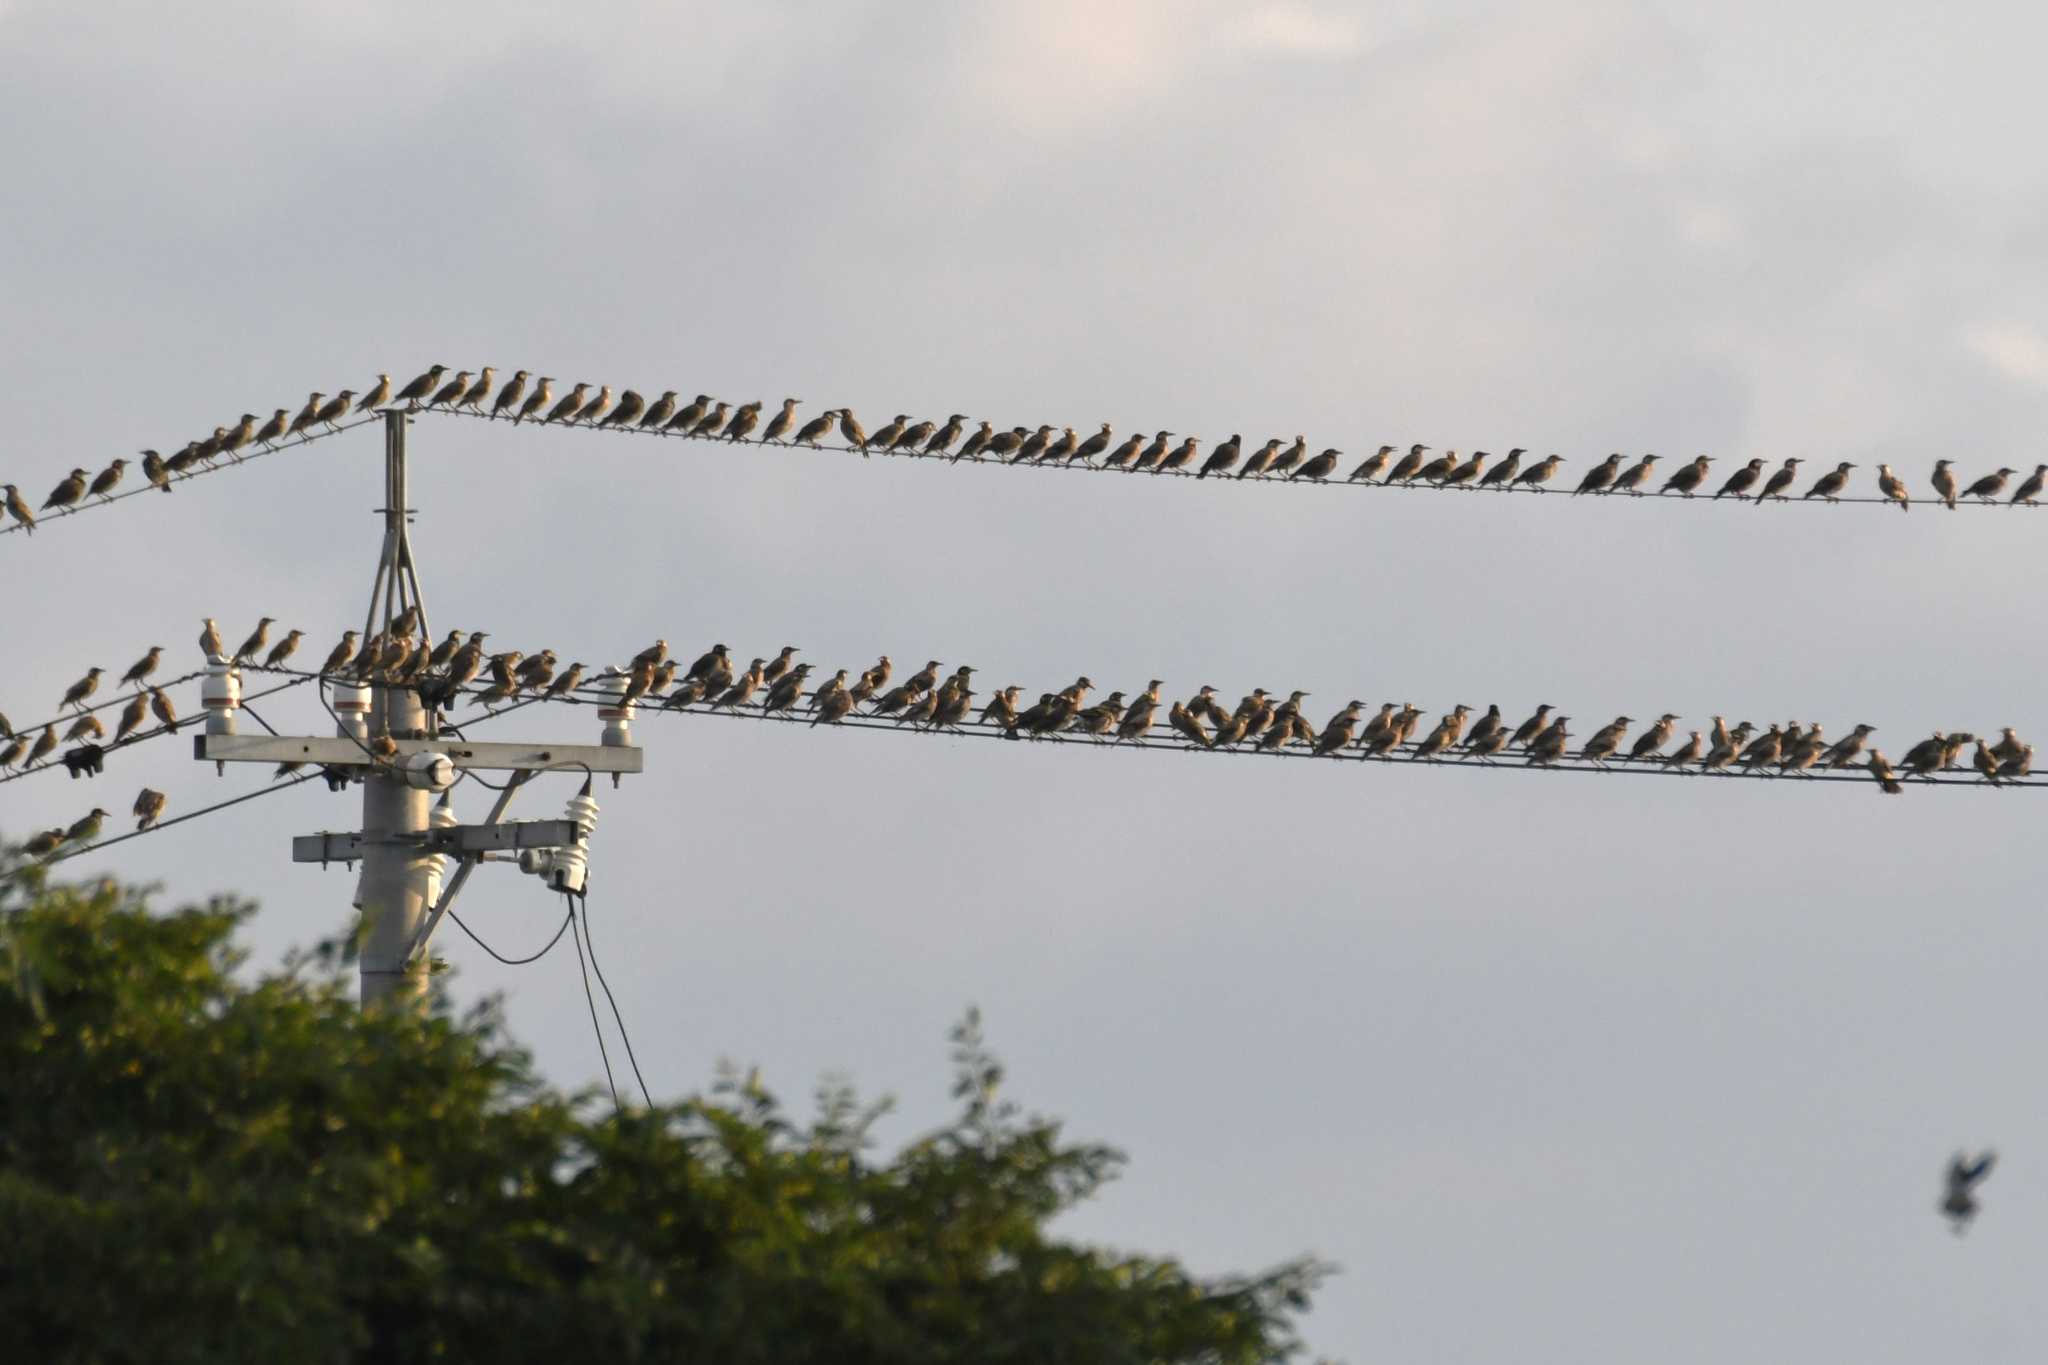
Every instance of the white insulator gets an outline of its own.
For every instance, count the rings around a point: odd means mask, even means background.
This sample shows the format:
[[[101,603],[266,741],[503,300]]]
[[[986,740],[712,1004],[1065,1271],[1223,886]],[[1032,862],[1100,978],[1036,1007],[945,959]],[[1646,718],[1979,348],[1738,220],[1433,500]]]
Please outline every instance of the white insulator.
[[[206,713],[206,734],[234,735],[236,731],[236,713],[240,705],[241,695],[239,674],[229,662],[217,660],[209,664],[202,685],[201,701]]]
[[[445,792],[430,811],[429,828],[437,830],[452,828],[460,823],[459,818],[453,808],[450,794]],[[431,902],[437,902],[449,860],[446,854],[436,853],[427,860],[429,887],[427,899]]]
[[[371,690],[366,684],[335,684],[332,695],[332,706],[339,719],[338,734],[344,737],[352,737],[359,742],[366,742],[369,737],[369,713],[371,705]]]
[[[565,816],[579,826],[579,838],[575,843],[554,850],[553,864],[548,873],[550,883],[556,890],[573,893],[582,893],[587,885],[588,841],[593,832],[600,807],[591,794],[591,784],[587,779],[581,790],[566,803]]]
[[[608,699],[598,707],[598,715],[604,726],[601,742],[604,746],[622,747],[631,745],[630,725],[637,703]],[[605,671],[594,685],[610,699],[623,698],[629,686],[629,676],[615,667]]]
[[[453,786],[457,775],[452,761],[446,754],[422,751],[406,756],[398,765],[401,776],[407,785],[415,789],[436,792],[442,792]]]

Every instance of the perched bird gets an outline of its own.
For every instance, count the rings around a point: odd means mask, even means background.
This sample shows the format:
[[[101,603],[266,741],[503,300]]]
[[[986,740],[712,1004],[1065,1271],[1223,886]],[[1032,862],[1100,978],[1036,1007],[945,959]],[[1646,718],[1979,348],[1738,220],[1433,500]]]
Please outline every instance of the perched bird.
[[[758,422],[762,404],[757,401],[742,405],[732,416],[721,434],[727,441],[738,442],[746,438],[753,430]]]
[[[1818,496],[1831,503],[1837,501],[1848,480],[1849,471],[1857,466],[1851,462],[1843,461],[1832,471],[1823,475],[1802,497],[1802,501]]]
[[[1097,432],[1080,443],[1074,450],[1068,463],[1088,463],[1108,449],[1112,436],[1112,425],[1108,422],[1102,422]]]
[[[1513,448],[1502,462],[1488,469],[1478,481],[1479,487],[1497,487],[1511,485],[1520,469],[1521,456],[1527,452],[1524,448]]]
[[[1042,425],[1034,432],[1027,436],[1017,449],[1017,453],[1009,462],[1013,464],[1021,464],[1031,462],[1041,455],[1052,439],[1051,435],[1054,429],[1050,424]]]
[[[585,665],[580,661],[574,662],[551,681],[546,683],[543,695],[549,698],[559,698],[572,694],[579,684],[585,670]]]
[[[595,424],[611,406],[613,399],[613,392],[610,384],[601,384],[597,396],[579,409],[571,421],[576,423]]]
[[[1272,475],[1282,475],[1289,474],[1299,466],[1306,453],[1305,438],[1298,433],[1294,442],[1278,454],[1266,472]]]
[[[1394,448],[1390,445],[1382,445],[1378,450],[1355,467],[1347,477],[1347,482],[1369,482],[1386,469]]]
[[[819,439],[829,433],[840,413],[838,409],[829,409],[809,421],[797,433],[794,443],[815,448]]]
[[[1715,499],[1731,495],[1741,498],[1755,485],[1760,477],[1764,460],[1759,457],[1753,458],[1729,477],[1714,495]]]
[[[27,750],[29,742],[27,736],[15,736],[10,743],[0,750],[0,769],[12,768],[20,764]]]
[[[885,451],[889,450],[901,435],[910,419],[908,414],[898,414],[869,438],[869,444],[873,447]]]
[[[1405,483],[1413,479],[1423,466],[1425,452],[1431,448],[1422,444],[1413,444],[1405,455],[1401,457],[1386,477],[1385,482],[1390,484]]]
[[[728,647],[722,643],[716,643],[696,660],[687,671],[685,675],[686,680],[694,680],[710,676],[722,668],[729,668]]]
[[[177,728],[177,717],[175,709],[168,696],[161,688],[152,688],[150,694],[150,702],[153,715],[168,729],[173,730]]]
[[[980,422],[977,431],[970,436],[950,458],[953,463],[965,458],[977,458],[994,437],[992,424],[985,420]]]
[[[1116,727],[1118,741],[1141,741],[1150,730],[1156,713],[1160,690],[1164,685],[1162,680],[1152,679],[1147,688],[1124,712]]]
[[[1526,487],[1538,492],[1543,491],[1542,486],[1553,478],[1561,462],[1561,457],[1555,454],[1551,454],[1515,479],[1515,487]]]
[[[730,406],[725,400],[718,400],[710,413],[702,417],[687,433],[693,437],[704,438],[712,438],[722,430],[728,420]]]
[[[747,704],[754,692],[761,684],[764,661],[758,658],[750,664],[749,669],[712,703],[713,711],[723,707],[734,710]]]
[[[1957,486],[1950,459],[1942,458],[1937,461],[1930,480],[1942,502],[1951,510],[1955,509],[1957,494]]]
[[[1168,722],[1171,729],[1189,742],[1203,748],[1211,747],[1211,740],[1200,719],[1191,713],[1183,703],[1176,701],[1169,706]]]
[[[1660,495],[1665,492],[1677,491],[1687,498],[1692,497],[1705,478],[1712,458],[1701,454],[1689,463],[1681,466],[1668,477],[1660,490]]]
[[[787,675],[775,680],[763,705],[764,714],[789,709],[802,697],[804,684],[811,670],[811,664],[802,664],[789,671]]]
[[[865,458],[867,448],[867,439],[864,429],[849,407],[842,407],[838,410],[840,431],[847,444],[861,450]]]
[[[117,745],[142,726],[148,715],[148,696],[146,692],[137,692],[124,708],[116,727],[115,741]]]
[[[1530,742],[1525,762],[1530,765],[1547,765],[1555,762],[1564,755],[1569,736],[1566,728],[1570,717],[1561,715]]]
[[[2044,482],[2048,482],[2048,463],[2038,464],[2033,472],[2022,483],[2011,499],[2012,504],[2033,506],[2043,490]]]
[[[1772,724],[1764,735],[1751,742],[1741,753],[1736,760],[1739,766],[1752,771],[1769,766],[1777,762],[1783,750],[1783,731],[1778,725]]]
[[[60,742],[53,724],[47,724],[44,730],[32,747],[28,757],[31,766],[42,761],[55,750]]]
[[[1632,721],[1630,717],[1620,716],[1612,722],[1596,731],[1581,748],[1579,758],[1604,766],[1605,760],[1614,754]]]
[[[1641,496],[1641,485],[1647,480],[1658,457],[1650,453],[1618,475],[1608,492],[1628,492],[1635,495]]]
[[[1018,722],[1017,698],[1021,691],[1020,687],[1013,685],[995,693],[979,715],[981,723],[1012,731]]]
[[[1986,781],[1996,785],[1999,780],[2000,762],[1992,753],[1981,737],[1976,741],[1972,759],[1972,766]]]
[[[73,823],[64,833],[64,842],[82,844],[91,843],[99,838],[104,819],[111,813],[101,808],[95,807],[88,815]]]
[[[264,649],[268,640],[268,626],[274,623],[274,618],[261,617],[258,625],[231,658],[230,663],[238,665],[250,660]]]
[[[203,621],[203,628],[198,640],[202,653],[210,662],[224,660],[224,648],[213,617],[205,617]]]
[[[1199,436],[1188,435],[1180,444],[1165,455],[1158,467],[1161,472],[1170,471],[1184,471],[1199,451]]]
[[[1169,450],[1172,433],[1163,430],[1156,433],[1152,441],[1146,444],[1132,464],[1133,471],[1147,470],[1160,465]]]
[[[1500,735],[1504,746],[1507,739],[1500,707],[1496,704],[1490,704],[1485,713],[1472,727],[1463,741],[1463,746],[1469,750],[1489,743],[1496,734]]]
[[[1334,471],[1343,452],[1335,448],[1327,448],[1305,461],[1288,475],[1289,480],[1302,479],[1318,482],[1326,480]]]
[[[372,737],[366,747],[369,755],[375,762],[388,764],[398,758],[399,748],[396,740],[386,729]]]
[[[2034,750],[2031,744],[2021,744],[2015,754],[2001,759],[1997,771],[1998,781],[2013,781],[2030,775]]]
[[[639,429],[655,431],[661,430],[677,409],[679,398],[677,391],[667,390],[655,399],[638,419],[636,424]]]
[[[1889,465],[1881,463],[1879,467],[1879,489],[1885,497],[1896,501],[1903,512],[1909,510],[1909,497],[1903,482],[1894,475]]]
[[[589,387],[587,383],[579,382],[573,388],[571,392],[558,402],[553,407],[542,420],[543,424],[573,421],[584,405]]]
[[[777,657],[766,665],[763,672],[763,681],[771,684],[776,682],[790,669],[794,654],[800,650],[797,646],[783,646]]]
[[[1129,436],[1105,457],[1103,467],[1120,469],[1129,466],[1146,443],[1144,435],[1140,431]]]
[[[1437,458],[1426,463],[1414,474],[1413,478],[1429,484],[1441,484],[1457,462],[1457,452],[1452,450],[1444,452]]]
[[[104,737],[105,733],[104,727],[95,715],[86,714],[75,719],[63,737],[65,742],[72,742],[84,740],[94,740]]]
[[[85,496],[88,486],[89,472],[82,468],[74,468],[68,477],[54,488],[39,511],[47,511],[53,508],[68,508],[80,501]]]
[[[324,677],[332,675],[347,665],[354,655],[358,632],[354,630],[348,630],[330,653],[320,670],[320,676]]]
[[[356,413],[365,413],[378,409],[390,401],[392,389],[389,373],[379,372],[377,376],[379,382],[356,403]]]
[[[435,392],[446,370],[445,366],[437,364],[411,381],[399,392],[394,401],[401,404],[408,403],[416,406],[428,400]]]
[[[1432,757],[1457,743],[1462,735],[1464,723],[1472,708],[1461,703],[1442,716],[1432,731],[1415,750],[1411,757],[1417,759]]]
[[[1687,742],[1660,760],[1663,766],[1670,768],[1680,768],[1699,759],[1703,750],[1703,740],[1700,732],[1696,730],[1690,732]]]
[[[317,423],[325,394],[316,391],[310,394],[306,403],[292,420],[287,431],[287,435],[300,435]],[[213,450],[217,453],[226,434],[224,430],[216,430]]]
[[[147,653],[133,665],[121,678],[120,685],[124,687],[145,682],[158,668],[163,647],[158,645],[151,647]]]
[[[278,669],[295,653],[304,634],[302,630],[294,629],[288,632],[287,636],[271,649],[265,660],[264,667],[271,669]]]
[[[357,391],[345,389],[323,404],[315,419],[316,424],[336,428],[340,420],[348,414]],[[245,413],[242,426],[239,430],[243,434],[232,445],[224,442],[222,448],[223,453],[236,449],[247,439],[246,433],[251,429],[254,417]]]
[[[1669,739],[1678,717],[1673,713],[1665,713],[1636,740],[1630,751],[1631,760],[1643,760],[1655,757]]]
[[[1903,793],[1903,786],[1882,751],[1873,749],[1865,765],[1886,794],[1896,795]]]
[[[80,679],[67,689],[60,704],[60,709],[67,707],[83,710],[85,701],[97,690],[99,677],[104,670],[100,667],[94,666]]]
[[[1218,444],[1204,462],[1197,475],[1198,478],[1204,478],[1213,473],[1226,472],[1235,464],[1239,457],[1241,437],[1234,433],[1229,439]]]
[[[1327,722],[1315,740],[1312,751],[1317,757],[1337,752],[1350,744],[1356,732],[1361,710],[1366,703],[1358,699],[1353,699]],[[1175,709],[1185,714],[1184,708],[1176,704]],[[1176,723],[1175,729],[1183,728]]]
[[[161,792],[145,787],[139,792],[131,811],[137,818],[137,831],[145,830],[156,824],[166,805],[166,796]]]
[[[154,450],[141,450],[143,474],[153,486],[167,493],[172,491],[169,469],[163,457]]]
[[[1510,747],[1524,747],[1535,737],[1546,729],[1553,706],[1547,703],[1539,706],[1534,714],[1517,727],[1509,741]]]
[[[1491,764],[1493,757],[1507,748],[1508,735],[1504,729],[1496,728],[1488,733],[1468,738],[1464,746],[1465,757],[1476,758]]]
[[[1995,1153],[1986,1151],[1974,1158],[1959,1152],[1953,1158],[1944,1177],[1944,1196],[1939,1206],[1941,1213],[1950,1220],[1952,1232],[1961,1236],[1978,1211],[1975,1190],[1989,1174],[1996,1160]]]
[[[546,409],[552,399],[552,389],[553,377],[541,376],[536,379],[534,390],[519,407],[514,419],[516,425]]]
[[[851,692],[842,689],[820,699],[814,707],[813,727],[822,723],[838,723],[854,708],[855,700]]]
[[[35,528],[36,519],[16,486],[11,484],[0,485],[0,494],[4,494],[4,505],[8,513],[32,535]]]
[[[1861,754],[1867,737],[1874,731],[1874,727],[1866,724],[1858,724],[1850,733],[1830,747],[1821,757],[1823,766],[1832,769],[1844,768],[1854,763]]]
[[[708,395],[699,393],[693,401],[674,414],[664,425],[663,430],[685,434],[691,434],[710,409],[712,401]]]
[[[1987,502],[1994,501],[2003,491],[2009,478],[2016,471],[2008,467],[2002,467],[1975,481],[1965,490],[1964,495]]]
[[[1757,499],[1758,505],[1774,497],[1783,498],[1786,490],[1796,478],[1798,466],[1803,463],[1803,457],[1788,457],[1779,470],[1773,472]]]
[[[1242,468],[1238,469],[1236,477],[1240,479],[1249,476],[1262,476],[1277,456],[1282,443],[1279,438],[1273,438],[1246,459]]]
[[[794,423],[794,412],[802,400],[798,398],[790,397],[784,399],[778,412],[771,420],[760,438],[763,443],[781,443]],[[956,425],[953,431],[955,440],[959,432]]]
[[[1449,487],[1461,486],[1472,484],[1482,472],[1489,457],[1487,452],[1478,451],[1468,460],[1455,466],[1445,474],[1442,480],[1443,485]]]
[[[603,417],[600,426],[605,427],[634,425],[646,410],[645,399],[631,388],[622,391],[616,407]]]
[[[88,495],[105,500],[112,491],[121,481],[128,463],[125,459],[117,458],[104,470],[94,478],[88,489]]]
[[[1586,473],[1574,494],[1601,493],[1614,483],[1623,457],[1618,451]]]

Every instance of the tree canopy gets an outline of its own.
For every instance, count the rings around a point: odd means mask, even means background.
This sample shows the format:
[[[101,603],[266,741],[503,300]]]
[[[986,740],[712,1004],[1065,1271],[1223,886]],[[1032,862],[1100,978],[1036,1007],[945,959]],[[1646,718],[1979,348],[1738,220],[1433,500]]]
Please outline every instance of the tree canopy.
[[[142,893],[110,883],[59,885],[11,864],[0,877],[0,1359],[45,1362],[719,1361],[724,1362],[1245,1362],[1287,1358],[1299,1349],[1293,1325],[1325,1267],[1303,1259],[1249,1277],[1201,1278],[1168,1258],[1113,1253],[1052,1237],[1047,1224],[1113,1179],[1122,1159],[998,1098],[1001,1069],[971,1012],[953,1034],[958,1114],[943,1127],[878,1160],[871,1128],[886,1107],[827,1086],[811,1119],[796,1121],[756,1077],[725,1076],[703,1097],[627,1111],[543,1084],[492,1002],[457,1014],[438,990],[426,1016],[357,1012],[345,944],[326,944],[270,972],[250,973],[232,940],[250,907],[228,900],[156,914]]]

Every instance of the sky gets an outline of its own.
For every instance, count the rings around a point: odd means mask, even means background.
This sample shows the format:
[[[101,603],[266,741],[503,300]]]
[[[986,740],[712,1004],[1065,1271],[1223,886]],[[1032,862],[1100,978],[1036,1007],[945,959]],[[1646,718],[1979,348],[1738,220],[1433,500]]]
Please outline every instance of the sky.
[[[13,397],[0,474],[38,497],[67,471],[432,363],[857,409],[873,429],[895,411],[1333,444],[1561,451],[1569,477],[1610,451],[1893,463],[1921,496],[1933,461],[2032,467],[2048,379],[2048,178],[2037,157],[2038,6],[1979,6],[1966,23],[1911,5],[1183,3],[592,5],[1,5],[1,352]],[[1064,1230],[1223,1274],[1310,1252],[1339,1265],[1304,1327],[1316,1352],[1352,1360],[2042,1359],[2048,1330],[2032,1303],[2048,1239],[2048,1112],[2035,1093],[2043,952],[2027,793],[1578,777],[1102,753],[646,717],[646,775],[599,795],[590,902],[598,950],[655,1093],[690,1094],[729,1058],[797,1102],[828,1075],[898,1098],[891,1144],[944,1119],[947,1026],[977,1003],[1017,1101],[1129,1154],[1125,1176]],[[2025,514],[1419,496],[1049,475],[422,421],[413,428],[415,540],[431,621],[594,662],[728,641],[743,658],[794,643],[821,669],[938,657],[994,685],[1308,690],[1317,721],[1350,698],[1564,706],[1582,733],[1614,714],[1869,722],[1894,756],[1932,727],[2048,734],[2038,695],[2048,638],[2023,624],[2048,523]],[[377,553],[381,447],[371,428],[0,543],[11,605],[0,711],[38,717],[89,664],[119,670],[154,643],[184,672],[202,615],[236,639],[265,614],[325,645],[360,617]],[[260,960],[343,927],[353,877],[289,862],[290,835],[357,825],[359,803],[313,785],[67,864],[161,886],[170,901],[246,892]],[[602,1081],[573,957],[509,970],[444,934],[459,1002],[502,992],[513,1028],[565,1087]],[[102,779],[0,784],[0,828],[15,835],[159,787],[175,813],[262,784],[263,769],[213,773],[173,742],[116,755]],[[538,948],[560,911],[534,880],[482,868],[458,908],[502,952]],[[1977,1226],[1958,1241],[1934,1213],[1942,1165],[1963,1145],[2001,1150]],[[596,742],[592,714],[508,717],[500,737]],[[576,784],[554,778],[510,813],[551,818]],[[264,715],[321,734],[307,699]]]

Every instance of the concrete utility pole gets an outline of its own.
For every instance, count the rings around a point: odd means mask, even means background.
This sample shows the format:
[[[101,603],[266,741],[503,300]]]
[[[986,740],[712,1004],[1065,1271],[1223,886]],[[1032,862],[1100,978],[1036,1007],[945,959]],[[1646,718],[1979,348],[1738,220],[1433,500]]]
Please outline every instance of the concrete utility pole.
[[[599,708],[605,727],[600,745],[478,743],[441,738],[439,712],[425,707],[416,688],[379,681],[359,673],[359,681],[334,680],[337,738],[238,735],[239,670],[227,659],[215,657],[203,688],[207,730],[195,740],[195,757],[216,762],[318,763],[336,780],[359,780],[363,786],[363,829],[351,834],[323,833],[294,839],[294,861],[363,863],[355,902],[365,925],[359,959],[362,1005],[416,1004],[426,992],[426,943],[478,861],[512,859],[559,891],[577,895],[585,887],[589,837],[598,807],[590,795],[590,775],[642,772],[642,751],[630,743],[631,702]],[[420,639],[432,639],[408,535],[406,412],[385,410],[385,535],[362,634],[366,649],[411,610]],[[563,820],[498,823],[516,791],[538,773],[579,768],[587,777]],[[469,769],[498,769],[512,772],[484,825],[458,824],[447,793]],[[396,745],[396,756],[376,758],[369,741],[388,735]],[[623,695],[628,680],[614,669],[597,684]],[[460,863],[442,885],[451,855]]]

